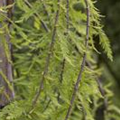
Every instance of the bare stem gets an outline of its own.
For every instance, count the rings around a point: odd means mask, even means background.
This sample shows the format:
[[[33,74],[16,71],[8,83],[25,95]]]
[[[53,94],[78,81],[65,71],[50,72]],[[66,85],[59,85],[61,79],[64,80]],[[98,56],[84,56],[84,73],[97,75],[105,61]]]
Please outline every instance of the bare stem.
[[[74,87],[71,99],[69,107],[66,115],[64,120],[68,120],[68,119],[70,116],[72,109],[72,107],[74,103],[77,91],[78,91],[80,81],[81,81],[83,71],[85,66],[86,58],[86,51],[83,56],[83,58],[80,68],[79,74],[76,82]],[[88,2],[88,0],[85,0],[86,8],[87,13],[86,11],[87,17],[86,32],[86,36],[85,45],[86,49],[88,49],[88,45],[89,35],[89,30],[90,16],[90,12]]]

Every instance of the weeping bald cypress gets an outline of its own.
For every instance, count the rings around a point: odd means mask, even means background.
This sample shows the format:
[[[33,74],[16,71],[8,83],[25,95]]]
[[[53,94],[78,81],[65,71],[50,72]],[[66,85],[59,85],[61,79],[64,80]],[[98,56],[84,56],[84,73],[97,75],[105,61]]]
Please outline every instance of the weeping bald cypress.
[[[109,90],[109,86],[105,84],[105,88],[102,86],[100,78],[101,73],[101,69],[97,65],[97,54],[100,54],[96,47],[94,42],[95,42],[94,36],[98,36],[100,40],[99,44],[101,47],[103,52],[101,54],[105,53],[109,60],[113,61],[112,53],[109,40],[103,30],[100,21],[101,16],[98,9],[94,5],[94,0],[80,0],[82,1],[74,0],[33,0],[16,0],[14,4],[14,11],[13,20],[7,19],[12,24],[12,28],[13,29],[9,30],[10,36],[10,41],[13,47],[12,55],[14,59],[13,60],[13,71],[14,77],[13,82],[16,96],[11,102],[11,103],[1,110],[0,115],[1,120],[9,119],[10,120],[27,120],[31,119],[38,120],[82,120],[95,120],[98,111],[100,107],[104,105],[105,107],[103,110],[104,113],[103,116],[106,120],[109,118],[113,118],[109,114],[109,110],[113,111],[112,107],[114,107],[116,118],[119,114],[119,109],[115,106],[109,102],[112,96],[112,92]]]

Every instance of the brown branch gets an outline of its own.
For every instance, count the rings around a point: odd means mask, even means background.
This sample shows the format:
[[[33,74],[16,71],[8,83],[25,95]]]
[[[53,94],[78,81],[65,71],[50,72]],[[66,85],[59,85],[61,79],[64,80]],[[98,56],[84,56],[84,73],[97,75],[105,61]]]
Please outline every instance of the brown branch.
[[[48,55],[46,59],[46,64],[43,72],[42,77],[40,81],[40,84],[37,92],[33,101],[32,107],[34,108],[35,105],[37,101],[41,94],[41,90],[42,90],[45,78],[45,76],[46,76],[48,72],[48,68],[50,63],[51,56],[53,51],[54,44],[56,39],[55,39],[57,28],[58,21],[60,9],[60,0],[58,0],[58,9],[56,13],[54,26],[53,30],[52,39],[50,44],[49,51]]]
[[[78,90],[80,81],[81,81],[83,71],[85,66],[86,58],[86,51],[83,56],[83,58],[80,68],[79,74],[76,82],[74,87],[73,92],[70,103],[67,113],[64,120],[68,120],[68,119],[70,116],[75,99],[76,95],[76,94]],[[85,0],[86,8],[87,13],[85,14],[87,14],[87,18],[86,31],[86,36],[85,45],[86,49],[88,49],[88,45],[89,35],[89,30],[90,16],[90,12],[88,2],[88,0]]]

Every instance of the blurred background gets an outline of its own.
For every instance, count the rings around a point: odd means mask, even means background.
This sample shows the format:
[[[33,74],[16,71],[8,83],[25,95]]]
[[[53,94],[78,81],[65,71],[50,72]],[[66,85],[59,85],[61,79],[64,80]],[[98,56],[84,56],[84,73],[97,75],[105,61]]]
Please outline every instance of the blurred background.
[[[116,105],[120,108],[120,101],[119,103],[120,97],[120,0],[97,0],[96,6],[100,11],[101,15],[103,15],[102,19],[102,23],[104,26],[104,30],[107,35],[109,38],[111,42],[111,45],[113,52],[114,61],[112,62],[110,62],[107,58],[102,55],[99,56],[101,56],[99,64],[101,65],[103,69],[103,73],[102,80],[104,82],[108,82],[112,84],[111,88],[114,94],[113,100]]]

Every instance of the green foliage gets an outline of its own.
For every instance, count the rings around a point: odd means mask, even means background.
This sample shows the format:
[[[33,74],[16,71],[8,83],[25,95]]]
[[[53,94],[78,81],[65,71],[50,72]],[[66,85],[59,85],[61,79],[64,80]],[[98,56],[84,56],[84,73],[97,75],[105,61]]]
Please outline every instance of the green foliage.
[[[13,48],[13,56],[14,78],[14,84],[16,96],[15,100],[13,101],[3,109],[0,112],[0,120],[60,120],[64,120],[68,108],[70,104],[70,101],[73,89],[75,83],[80,69],[80,65],[85,51],[87,55],[86,63],[90,63],[92,67],[86,66],[82,74],[82,78],[74,105],[72,109],[72,113],[69,119],[72,120],[79,120],[85,118],[85,120],[95,120],[96,110],[100,108],[99,101],[104,99],[104,96],[102,96],[98,87],[99,86],[96,81],[100,74],[100,70],[97,69],[97,65],[95,60],[96,52],[94,43],[93,36],[96,35],[100,36],[100,43],[104,50],[110,60],[112,60],[112,54],[109,41],[107,37],[103,31],[100,22],[100,16],[98,10],[96,9],[92,0],[88,0],[90,8],[90,32],[89,50],[87,51],[84,44],[86,36],[86,13],[85,4],[84,0],[78,2],[78,0],[69,0],[69,29],[67,34],[67,28],[66,13],[67,13],[65,0],[61,0],[60,5],[58,22],[56,26],[56,34],[54,33],[55,17],[56,12],[58,8],[57,0],[51,1],[53,0],[30,0],[29,2],[26,0],[16,0],[15,3],[14,19],[12,22],[12,29],[10,35]],[[37,103],[34,106],[33,101],[34,99],[43,75],[46,64],[46,59],[50,52],[50,46],[53,34],[55,34],[55,41],[51,55],[47,73],[45,76],[44,83],[42,87],[41,94],[38,99]],[[62,83],[61,80],[62,62],[65,58],[65,64]],[[117,107],[110,105],[109,110],[115,111],[119,114],[119,110]],[[107,99],[112,96],[106,95]],[[117,117],[114,113],[113,118]]]

